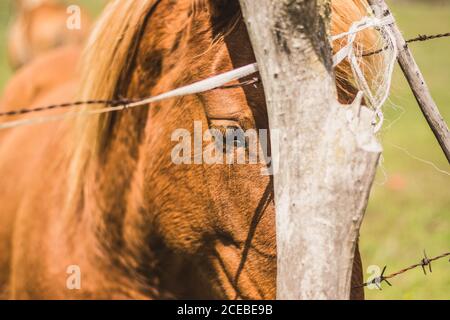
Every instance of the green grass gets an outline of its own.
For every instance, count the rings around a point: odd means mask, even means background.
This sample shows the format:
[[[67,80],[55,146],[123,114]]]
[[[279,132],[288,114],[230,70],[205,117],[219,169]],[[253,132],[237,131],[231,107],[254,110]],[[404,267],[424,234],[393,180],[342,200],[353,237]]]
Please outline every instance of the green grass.
[[[428,164],[418,161],[414,157],[422,158],[449,172],[449,166],[425,121],[400,71],[396,70],[391,99],[385,108],[386,125],[381,137],[385,148],[383,168],[380,172],[373,190],[361,235],[361,248],[365,267],[371,265],[388,266],[388,271],[395,271],[420,260],[423,249],[427,249],[429,257],[450,250],[450,177],[438,171]],[[391,281],[394,286],[386,288],[382,291],[366,290],[369,299],[450,299],[450,281],[448,260],[433,263],[433,274],[424,276],[421,269],[414,270]],[[424,73],[436,101],[448,123],[450,116],[450,38],[411,45],[415,56]],[[414,37],[420,34],[450,32],[450,4],[442,5],[434,5],[423,3],[400,3],[391,1],[393,10],[404,33],[407,38]],[[5,55],[6,33],[8,23],[11,19],[10,0],[1,0],[0,8],[0,90],[11,75]],[[103,1],[78,0],[70,3],[80,3],[93,12],[97,12]],[[411,155],[397,148],[406,149]]]
[[[371,265],[388,266],[388,273],[416,263],[421,259],[422,252],[425,248],[430,257],[450,250],[450,177],[438,171],[430,165],[414,159],[415,157],[430,161],[443,170],[450,171],[449,165],[424,119],[400,70],[396,69],[390,103],[385,106],[386,128],[383,132],[382,137],[384,148],[384,161],[373,190],[361,235],[361,247],[365,267]],[[369,299],[450,299],[450,282],[448,258],[441,261],[434,263],[432,275],[424,276],[421,269],[411,271],[392,280],[393,286],[380,291],[376,290],[366,290]],[[450,118],[450,39],[446,38],[423,43],[411,44],[413,53],[422,70],[434,97],[447,123]],[[450,31],[450,5],[432,5],[424,3],[401,4],[397,3],[391,7],[406,38],[411,38],[421,34],[432,34]],[[389,127],[391,121],[399,120]]]
[[[0,1],[0,92],[9,77],[10,77],[11,73],[8,63],[6,55],[7,35],[6,31],[11,19],[12,9],[10,5],[9,1]]]

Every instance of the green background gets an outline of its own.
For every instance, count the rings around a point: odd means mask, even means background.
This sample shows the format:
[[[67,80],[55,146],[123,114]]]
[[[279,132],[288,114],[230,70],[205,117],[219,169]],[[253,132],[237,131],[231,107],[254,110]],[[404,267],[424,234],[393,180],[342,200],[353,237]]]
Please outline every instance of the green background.
[[[395,73],[391,96],[384,109],[387,120],[380,137],[385,148],[382,165],[375,183],[361,234],[361,248],[365,270],[369,265],[388,266],[387,273],[392,272],[420,261],[424,248],[431,257],[450,250],[450,176],[437,170],[435,166],[445,171],[450,171],[449,166],[424,119],[399,69]],[[368,299],[450,299],[450,266],[447,258],[433,264],[433,273],[425,276],[420,268],[391,280],[393,287],[386,287],[382,290],[366,290]],[[450,120],[450,37],[423,43],[412,44],[411,48],[422,70],[434,97],[445,119]],[[450,1],[390,1],[391,7],[406,38],[411,38],[421,34],[430,34],[450,32]],[[6,56],[6,35],[8,25],[13,17],[11,0],[0,0],[0,90],[11,75]],[[72,4],[80,4],[94,14],[99,11],[105,1],[86,1],[68,1]]]

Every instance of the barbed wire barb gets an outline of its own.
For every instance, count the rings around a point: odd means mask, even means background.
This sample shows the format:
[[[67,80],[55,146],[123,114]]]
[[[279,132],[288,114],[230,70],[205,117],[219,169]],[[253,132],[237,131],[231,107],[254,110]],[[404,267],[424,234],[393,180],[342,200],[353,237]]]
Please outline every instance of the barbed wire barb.
[[[429,272],[432,273],[431,263],[435,261],[439,260],[448,256],[450,256],[450,252],[447,252],[440,255],[432,258],[428,258],[425,249],[423,253],[424,257],[419,263],[412,265],[397,272],[385,276],[385,272],[387,268],[387,265],[383,269],[381,275],[375,278],[370,281],[364,283],[353,287],[354,288],[359,288],[366,287],[370,285],[376,285],[379,290],[382,290],[381,284],[384,282],[391,286],[392,285],[388,280],[398,276],[411,270],[421,267],[425,275],[427,275],[426,271],[426,267],[428,266]]]
[[[428,258],[426,254],[426,252],[424,249],[424,257],[421,262],[422,262],[422,268],[425,276],[426,275],[427,275],[425,267],[428,266],[429,268],[430,273],[432,273],[431,261]]]
[[[433,35],[423,35],[419,34],[417,37],[410,39],[406,40],[406,44],[408,44],[416,42],[421,42],[438,39],[448,37],[450,37],[450,32],[446,33],[442,33]],[[361,54],[362,57],[366,57],[378,54],[388,49],[388,47],[383,47],[383,48],[373,51]]]

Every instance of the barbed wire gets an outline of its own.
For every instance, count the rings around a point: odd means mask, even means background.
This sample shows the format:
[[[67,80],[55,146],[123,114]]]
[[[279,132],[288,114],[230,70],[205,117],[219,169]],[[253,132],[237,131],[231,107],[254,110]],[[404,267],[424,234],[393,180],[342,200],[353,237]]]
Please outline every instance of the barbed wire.
[[[438,39],[441,38],[450,37],[450,32],[448,33],[444,33],[432,35],[420,35],[414,38],[406,40],[406,44],[408,44],[416,42],[421,42]],[[380,49],[366,53],[361,54],[362,57],[366,57],[381,53],[382,52],[388,49],[390,47],[385,47]]]
[[[42,107],[34,108],[26,108],[10,111],[4,112],[0,112],[0,117],[8,117],[40,112],[57,109],[62,109],[80,106],[85,106],[97,104],[102,104],[110,106],[116,106],[125,105],[134,102],[138,100],[125,99],[120,100],[98,100],[78,101],[60,104],[56,104]],[[450,37],[450,31],[449,33],[445,33],[430,35],[419,35],[418,37],[410,39],[405,42],[409,43],[418,42],[422,42],[446,37]],[[239,87],[242,87],[258,83],[260,81],[257,77],[239,84],[222,86],[218,89],[231,89]],[[367,53],[362,54],[363,57],[374,55],[382,52],[389,48],[383,48],[378,50]]]
[[[84,105],[104,104],[110,106],[117,106],[129,104],[134,102],[136,100],[121,99],[117,100],[94,100],[78,101],[66,103],[56,104],[40,107],[28,109],[22,109],[4,112],[0,112],[0,117],[7,117],[27,114],[30,113],[35,113],[57,109],[62,109]]]
[[[41,107],[33,108],[26,108],[4,112],[0,112],[0,117],[9,117],[34,113],[58,109],[63,109],[80,106],[84,106],[101,104],[113,107],[118,106],[127,105],[141,100],[139,99],[118,99],[114,100],[96,100],[78,101],[66,103],[56,104]],[[235,84],[224,85],[217,88],[225,90],[249,86],[252,85],[257,85],[261,80],[257,77],[252,78],[252,79]]]
[[[370,285],[375,285],[378,289],[382,290],[381,285],[384,282],[391,286],[392,285],[388,280],[398,276],[416,268],[421,267],[425,276],[427,273],[427,266],[430,273],[432,272],[431,262],[439,260],[449,256],[450,256],[450,252],[447,252],[440,255],[432,258],[428,258],[426,253],[424,250],[424,258],[418,263],[412,265],[401,270],[388,275],[384,275],[388,266],[384,267],[380,276],[377,277],[372,280],[356,286],[352,288],[359,288],[366,287]]]

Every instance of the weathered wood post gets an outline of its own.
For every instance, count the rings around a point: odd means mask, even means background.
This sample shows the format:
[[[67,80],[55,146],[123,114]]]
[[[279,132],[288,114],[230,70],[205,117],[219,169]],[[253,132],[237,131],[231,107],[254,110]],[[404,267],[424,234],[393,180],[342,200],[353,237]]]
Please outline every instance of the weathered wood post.
[[[350,281],[354,251],[362,218],[365,210],[381,149],[374,136],[371,124],[373,113],[365,108],[342,106],[337,102],[331,58],[331,50],[328,40],[329,0],[240,0],[243,13],[255,51],[266,93],[271,129],[277,129],[279,134],[279,170],[274,176],[277,228],[278,266],[277,299],[349,299]]]

